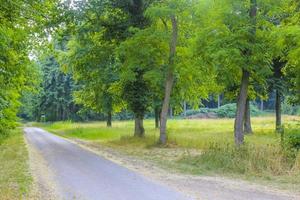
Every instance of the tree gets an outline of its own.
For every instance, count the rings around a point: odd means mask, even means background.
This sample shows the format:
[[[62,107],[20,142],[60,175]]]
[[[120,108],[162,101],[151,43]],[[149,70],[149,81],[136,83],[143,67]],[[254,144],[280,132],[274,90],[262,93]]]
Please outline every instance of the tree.
[[[20,102],[20,98],[22,91],[29,90],[37,83],[38,78],[35,77],[36,73],[36,66],[32,64],[29,58],[29,53],[32,47],[32,37],[33,30],[37,31],[44,19],[44,16],[41,11],[46,8],[50,8],[50,2],[45,0],[45,7],[42,7],[42,2],[20,0],[12,1],[3,0],[0,6],[0,39],[1,37],[0,45],[0,83],[1,87],[0,92],[0,129],[1,133],[5,129],[15,127],[16,116]]]
[[[60,62],[67,71],[71,71],[76,82],[80,85],[74,93],[75,100],[77,104],[80,104],[99,113],[105,113],[108,127],[112,126],[112,115],[118,100],[110,90],[111,85],[118,79],[116,60],[115,62],[114,52],[119,39],[119,35],[118,33],[119,29],[123,30],[122,22],[127,22],[123,20],[124,15],[117,10],[113,10],[110,4],[106,1],[95,0],[84,3],[79,3],[78,10],[72,10],[69,12],[64,12],[68,15],[73,16],[68,25],[62,29],[61,37],[65,37],[67,35],[72,36],[68,43],[68,48],[66,52],[64,51],[59,52],[60,58]],[[115,30],[111,30],[114,26],[120,28]]]
[[[163,78],[161,73],[164,65],[166,64],[165,59],[167,55],[167,44],[165,41],[165,37],[164,33],[157,31],[152,27],[143,29],[139,29],[133,36],[122,43],[118,51],[119,59],[122,64],[120,71],[120,79],[119,86],[121,89],[121,93],[125,101],[129,108],[135,115],[136,126],[135,131],[135,136],[143,136],[144,132],[143,123],[144,114],[160,95],[160,85]],[[157,105],[153,106],[157,109]]]
[[[246,110],[247,99],[248,91],[249,80],[250,76],[250,72],[246,69],[242,68],[242,75],[240,88],[238,97],[237,102],[237,107],[235,123],[234,127],[235,137],[235,142],[238,146],[239,145],[243,144],[244,140],[243,123],[244,117],[246,114],[245,110]],[[249,32],[250,30],[250,40],[249,42],[253,43],[255,39],[256,30],[257,4],[256,0],[250,0],[250,12],[249,10],[250,22],[251,26]],[[244,54],[246,57],[251,56],[253,50],[247,49],[246,48]]]
[[[182,99],[184,99],[193,106],[198,106],[201,98],[207,98],[209,93],[215,86],[213,69],[207,69],[192,53],[191,42],[194,36],[193,30],[196,26],[192,23],[195,19],[193,11],[194,2],[189,2],[177,0],[171,0],[155,4],[146,11],[147,16],[149,16],[152,21],[152,25],[153,33],[158,32],[164,36],[162,42],[167,46],[167,50],[161,51],[160,48],[156,48],[166,55],[163,59],[164,64],[160,72],[163,76],[161,80],[163,99],[160,117],[160,134],[159,143],[166,144],[167,140],[167,118],[171,100],[181,106]]]
[[[283,99],[283,95],[286,94],[291,95],[294,99],[297,99],[297,81],[299,85],[299,82],[297,80],[297,65],[295,61],[297,62],[297,58],[293,58],[292,54],[296,52],[298,36],[297,31],[299,24],[295,21],[294,21],[297,16],[299,6],[297,2],[291,1],[278,1],[277,7],[281,8],[272,13],[274,14],[269,18],[269,22],[273,25],[271,31],[272,35],[271,40],[273,52],[272,53],[273,58],[272,67],[273,72],[269,79],[270,88],[275,91],[275,103],[276,123],[275,128],[277,132],[280,132],[282,128],[281,111],[281,106]]]
[[[44,58],[41,57],[38,63],[41,69],[42,82],[38,94],[33,94],[35,99],[35,104],[33,110],[34,116],[37,121],[41,121],[41,117],[44,116],[46,121],[54,121],[77,120],[80,118],[76,113],[79,111],[80,107],[75,105],[72,94],[76,87],[72,79],[72,75],[63,73],[60,68],[61,67],[54,57],[55,56],[44,56]]]
[[[270,28],[270,24],[267,19],[271,15],[270,8],[274,9],[274,6],[263,1],[256,2],[255,0],[244,2],[228,0],[226,1],[220,1],[208,2],[202,4],[201,11],[207,14],[201,19],[202,27],[198,32],[198,36],[196,40],[197,49],[202,60],[208,66],[217,68],[217,75],[219,80],[225,80],[224,88],[229,88],[233,94],[231,96],[237,96],[237,109],[234,130],[235,142],[238,147],[244,143],[244,131],[247,132],[250,124],[250,118],[247,100],[249,100],[258,94],[256,90],[256,83],[265,84],[265,79],[271,72],[272,49],[269,42]],[[257,6],[261,8],[257,12]]]
[[[113,55],[114,45],[104,41],[99,41],[101,36],[97,36],[97,33],[84,39],[78,39],[70,41],[69,46],[69,51],[67,54],[67,61],[64,65],[68,67],[73,72],[73,76],[79,86],[74,92],[75,102],[95,111],[99,113],[103,112],[106,114],[107,122],[107,126],[110,127],[112,118],[113,108],[117,101],[113,93],[109,90],[111,86],[117,78],[115,74],[116,70],[112,55]],[[98,43],[96,38],[99,38]]]

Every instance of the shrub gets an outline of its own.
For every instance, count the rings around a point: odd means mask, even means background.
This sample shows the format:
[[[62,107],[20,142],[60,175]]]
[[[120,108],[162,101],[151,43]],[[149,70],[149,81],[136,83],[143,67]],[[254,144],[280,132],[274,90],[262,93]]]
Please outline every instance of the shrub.
[[[224,105],[217,109],[214,109],[214,112],[219,116],[217,117],[226,118],[234,118],[236,113],[236,103],[231,103],[233,104],[228,104]],[[260,110],[257,107],[257,106],[251,103],[250,108],[251,116],[258,116],[262,114]]]
[[[296,128],[291,128],[291,127],[284,129],[287,130],[286,136],[286,140],[285,145],[286,143],[287,148],[292,149],[300,150],[300,126]]]
[[[218,117],[225,118],[234,118],[236,113],[236,104],[234,103],[230,104],[228,104],[224,105],[217,109],[215,109],[215,111],[218,116]]]
[[[205,114],[209,112],[213,112],[213,109],[205,108],[201,108],[197,110],[187,110],[186,112],[186,116],[190,116],[200,114]]]
[[[210,109],[212,108],[201,108],[197,110],[187,110],[186,115],[186,116],[190,116],[200,114],[212,113],[216,113],[218,117],[223,118],[234,118],[236,113],[236,103],[232,103],[230,104],[226,104],[218,108]],[[262,114],[262,112],[258,109],[256,105],[252,104],[251,105],[250,109],[251,115],[252,116],[258,116]]]

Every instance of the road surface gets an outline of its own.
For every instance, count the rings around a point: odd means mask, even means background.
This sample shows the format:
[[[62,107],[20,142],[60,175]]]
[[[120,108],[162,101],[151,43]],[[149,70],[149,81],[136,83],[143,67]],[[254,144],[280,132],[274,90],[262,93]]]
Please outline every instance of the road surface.
[[[47,164],[47,166],[53,174],[53,180],[57,190],[61,199],[98,200],[183,200],[188,198],[176,191],[166,186],[148,179],[128,169],[110,161],[80,147],[79,146],[59,137],[38,128],[25,128],[25,136],[29,147],[40,154],[40,155]]]

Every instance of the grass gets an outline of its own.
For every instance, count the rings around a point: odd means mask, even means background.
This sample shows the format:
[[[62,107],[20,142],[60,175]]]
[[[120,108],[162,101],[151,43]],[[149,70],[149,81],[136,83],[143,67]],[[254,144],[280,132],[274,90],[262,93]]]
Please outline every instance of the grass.
[[[17,129],[10,132],[6,138],[1,138],[0,151],[0,161],[1,165],[0,170],[0,195],[1,199],[5,200],[24,199],[28,195],[29,189],[31,182],[31,177],[29,172],[28,159],[28,153],[24,141],[23,135],[21,129]]]
[[[123,152],[155,162],[163,167],[177,170],[181,172],[193,174],[215,174],[267,181],[280,184],[287,187],[299,188],[300,184],[300,156],[298,152],[285,150],[280,147],[280,136],[274,132],[274,116],[266,116],[252,118],[252,123],[254,134],[245,136],[245,141],[246,145],[242,148],[236,149],[233,143],[233,119],[212,119],[190,120],[168,120],[168,134],[169,142],[166,148],[157,148],[156,144],[159,134],[159,130],[155,129],[153,120],[145,120],[146,137],[141,139],[132,137],[134,121],[119,121],[113,123],[113,128],[106,128],[106,124],[102,122],[83,123],[61,122],[49,124],[35,124],[64,137],[88,140],[118,149]],[[300,132],[299,124],[300,117],[294,116],[284,116],[283,119],[287,128],[287,133],[291,130]]]

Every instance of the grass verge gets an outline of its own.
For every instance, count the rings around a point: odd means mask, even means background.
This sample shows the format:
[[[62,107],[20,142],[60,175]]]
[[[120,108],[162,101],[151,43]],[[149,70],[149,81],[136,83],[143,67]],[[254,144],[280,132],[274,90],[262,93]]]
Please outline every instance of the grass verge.
[[[0,161],[1,165],[0,170],[0,199],[7,200],[23,199],[27,197],[29,192],[29,188],[31,184],[31,178],[29,170],[28,162],[28,153],[25,145],[24,138],[22,133],[22,129],[17,129],[11,131],[6,137],[1,139],[0,146]]]

